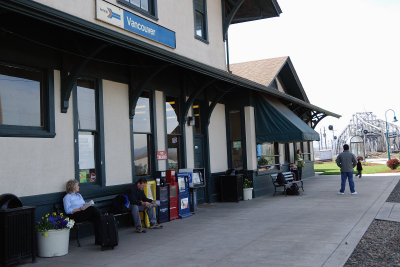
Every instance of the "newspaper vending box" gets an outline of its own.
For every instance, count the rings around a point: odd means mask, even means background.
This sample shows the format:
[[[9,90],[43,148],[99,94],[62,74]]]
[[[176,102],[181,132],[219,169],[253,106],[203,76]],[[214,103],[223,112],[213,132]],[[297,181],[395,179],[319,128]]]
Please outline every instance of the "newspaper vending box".
[[[177,176],[178,189],[179,211],[179,217],[182,218],[186,218],[192,216],[190,210],[189,197],[190,199],[189,188],[189,177],[188,173],[178,173]]]
[[[205,176],[205,172],[204,168],[188,168],[186,169],[180,169],[179,172],[182,173],[187,173],[189,177],[189,194],[190,211],[194,213],[197,211],[197,192],[203,188],[205,188],[206,182]]]
[[[169,190],[170,192],[169,197],[170,217],[169,219],[172,220],[179,218],[179,210],[178,203],[179,199],[178,194],[178,185],[176,181],[175,172],[175,170],[167,170],[166,173],[166,181],[169,186]]]

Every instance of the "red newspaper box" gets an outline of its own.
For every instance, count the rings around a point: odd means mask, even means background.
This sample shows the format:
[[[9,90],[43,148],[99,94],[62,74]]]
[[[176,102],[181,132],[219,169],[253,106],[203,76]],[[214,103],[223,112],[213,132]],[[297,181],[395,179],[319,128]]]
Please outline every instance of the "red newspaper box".
[[[178,192],[178,188],[175,175],[175,170],[167,170],[166,173],[166,181],[169,185],[170,195],[170,220],[178,219],[179,217],[179,208],[178,203],[179,197]]]

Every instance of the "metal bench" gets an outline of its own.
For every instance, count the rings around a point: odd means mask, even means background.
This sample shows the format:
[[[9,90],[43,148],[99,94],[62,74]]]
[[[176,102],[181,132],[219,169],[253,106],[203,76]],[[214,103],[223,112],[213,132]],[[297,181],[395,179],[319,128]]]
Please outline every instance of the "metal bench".
[[[130,222],[132,223],[131,212],[129,211],[122,213],[112,213],[112,210],[111,212],[112,203],[113,199],[118,195],[107,195],[109,196],[105,196],[91,199],[94,201],[96,207],[103,213],[111,213],[113,214],[116,219],[120,217],[120,216],[124,216],[128,215],[129,217]],[[79,222],[79,223],[75,222],[73,229],[75,229],[77,244],[79,248],[81,246],[79,238],[79,235],[80,229],[83,225],[90,224],[92,223],[89,221],[84,221],[83,222]],[[58,212],[64,212],[63,203],[58,203],[54,205],[54,210]]]
[[[271,174],[272,185],[273,183],[274,189],[274,197],[277,191],[277,188],[283,188],[283,191],[282,191],[287,197],[286,190],[286,189],[290,187],[293,183],[296,183],[304,192],[303,181],[299,180],[301,181],[294,180],[294,174],[291,172],[282,172],[283,176],[285,177],[286,183],[282,185],[280,184],[276,181],[278,174],[279,173]]]

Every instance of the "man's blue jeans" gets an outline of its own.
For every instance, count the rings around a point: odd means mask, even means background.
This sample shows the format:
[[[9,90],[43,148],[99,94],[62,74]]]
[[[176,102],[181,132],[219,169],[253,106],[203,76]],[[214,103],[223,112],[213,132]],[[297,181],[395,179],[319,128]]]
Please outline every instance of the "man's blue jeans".
[[[142,227],[140,218],[139,211],[145,211],[149,217],[149,220],[151,224],[155,224],[157,221],[153,208],[148,208],[144,206],[131,205],[131,213],[136,227]]]
[[[355,192],[353,177],[353,172],[341,172],[341,187],[340,192],[343,193],[344,193],[346,184],[347,177],[349,184],[351,193]]]

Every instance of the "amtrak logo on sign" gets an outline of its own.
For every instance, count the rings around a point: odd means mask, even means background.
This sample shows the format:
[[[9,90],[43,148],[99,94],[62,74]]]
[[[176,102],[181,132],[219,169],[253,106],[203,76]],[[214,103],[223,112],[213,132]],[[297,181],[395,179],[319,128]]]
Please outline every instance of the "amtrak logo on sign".
[[[175,32],[154,23],[134,14],[116,6],[102,0],[96,0],[96,19],[100,20],[141,36],[172,48],[176,48],[176,43]]]
[[[97,0],[96,3],[96,18],[103,21],[116,26],[123,28],[124,23],[122,19],[123,15],[123,9],[119,8],[108,3],[103,1]]]
[[[109,12],[109,15],[107,17],[111,19],[114,18],[118,19],[116,20],[121,20],[121,16],[118,14],[113,12],[111,8],[107,8]]]

